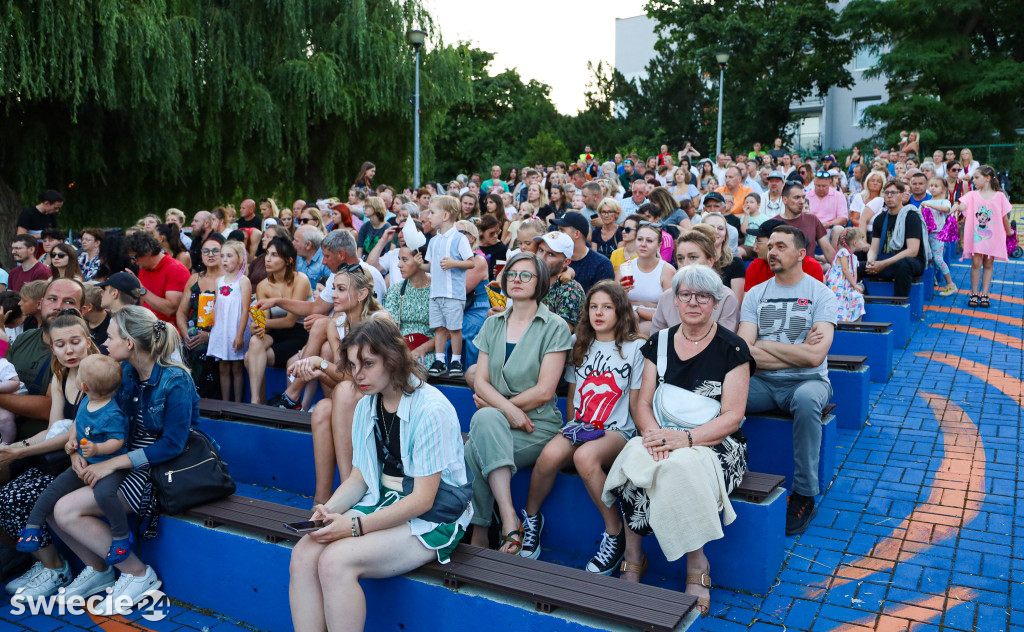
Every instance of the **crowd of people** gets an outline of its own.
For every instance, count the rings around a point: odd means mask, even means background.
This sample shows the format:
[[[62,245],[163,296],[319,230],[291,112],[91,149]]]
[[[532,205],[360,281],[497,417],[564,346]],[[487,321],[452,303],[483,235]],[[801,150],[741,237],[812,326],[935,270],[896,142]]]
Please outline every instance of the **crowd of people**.
[[[954,242],[972,262],[970,307],[988,308],[994,260],[1006,260],[1010,205],[992,168],[972,160],[969,150],[921,159],[916,132],[891,151],[805,159],[781,146],[704,158],[688,143],[681,152],[596,160],[588,147],[576,162],[475,174],[413,190],[375,184],[376,166],[364,163],[346,197],[294,202],[283,209],[271,198],[197,211],[188,227],[182,210],[146,216],[127,229],[62,231],[55,220],[65,199],[52,190],[20,215],[0,293],[0,532],[35,559],[31,569],[6,584],[10,594],[86,596],[105,590],[134,601],[160,584],[152,568],[137,558],[123,508],[150,520],[158,516],[147,468],[181,454],[202,396],[311,412],[316,479],[313,517],[328,524],[302,539],[292,555],[290,595],[296,630],[366,618],[358,578],[405,572],[435,558],[443,563],[468,530],[471,543],[488,547],[488,527],[497,519],[501,551],[534,559],[542,555],[540,537],[545,525],[542,509],[558,471],[572,463],[604,520],[604,531],[586,570],[640,582],[647,568],[641,538],[653,532],[670,561],[687,556],[687,589],[707,613],[711,570],[702,549],[735,517],[728,498],[747,470],[744,414],[779,408],[793,416],[795,476],[785,527],[788,535],[803,533],[815,514],[821,411],[832,396],[826,361],[836,323],[862,317],[866,275],[891,279],[898,296],[931,264],[943,296],[957,291],[943,255]],[[455,409],[428,381],[441,378],[466,380],[477,408],[464,446]],[[509,482],[519,468],[533,467],[526,507],[514,507]],[[62,539],[86,567],[76,577],[52,542]],[[267,393],[267,367],[287,370],[286,389]],[[566,419],[556,403],[561,388],[568,388]]]

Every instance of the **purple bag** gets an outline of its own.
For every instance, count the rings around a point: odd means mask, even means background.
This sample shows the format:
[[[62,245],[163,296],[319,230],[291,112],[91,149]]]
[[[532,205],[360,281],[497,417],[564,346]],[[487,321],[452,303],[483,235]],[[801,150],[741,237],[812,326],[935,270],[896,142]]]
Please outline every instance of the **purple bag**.
[[[572,445],[580,445],[588,441],[604,436],[606,430],[596,428],[588,423],[570,423],[562,431],[562,435],[570,441]]]

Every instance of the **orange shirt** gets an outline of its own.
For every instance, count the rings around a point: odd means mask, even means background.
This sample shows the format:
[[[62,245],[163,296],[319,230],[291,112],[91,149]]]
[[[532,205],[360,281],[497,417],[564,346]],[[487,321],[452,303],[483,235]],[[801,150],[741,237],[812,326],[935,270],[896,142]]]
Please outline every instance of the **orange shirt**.
[[[730,214],[741,215],[744,201],[748,194],[753,193],[753,190],[744,185],[741,185],[738,192],[734,194],[731,192],[724,186],[719,187],[716,192],[723,194],[729,194],[734,196],[733,208],[730,210]]]

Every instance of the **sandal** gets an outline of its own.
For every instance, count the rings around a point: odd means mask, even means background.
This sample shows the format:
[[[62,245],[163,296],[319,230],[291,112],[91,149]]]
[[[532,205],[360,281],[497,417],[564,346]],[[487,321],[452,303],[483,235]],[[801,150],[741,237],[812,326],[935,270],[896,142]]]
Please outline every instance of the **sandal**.
[[[622,561],[619,566],[620,574],[620,579],[622,573],[634,573],[638,575],[637,583],[639,583],[643,578],[648,569],[648,560],[645,554],[641,563],[630,562],[624,559]]]
[[[524,531],[521,520],[519,522],[519,526],[515,529],[508,532],[500,537],[502,544],[498,546],[500,551],[506,544],[511,544],[510,549],[515,549],[505,551],[503,552],[513,555],[519,555],[523,547]]]
[[[712,586],[709,572],[702,572],[700,573],[688,573],[686,577],[686,585],[698,585],[710,590]],[[696,607],[702,616],[708,616],[710,608],[710,599],[705,597],[698,597]]]
[[[34,552],[40,549],[43,532],[40,527],[26,527],[21,532],[16,547],[17,551],[22,552]]]
[[[972,293],[969,296],[968,304],[967,302],[968,307],[975,307],[975,308],[979,306],[979,298],[978,294]]]
[[[133,534],[130,531],[128,538],[113,539],[109,549],[105,557],[105,562],[109,567],[125,561],[132,554],[132,546],[134,542]]]
[[[990,300],[988,294],[981,294],[979,298],[979,307],[984,308],[990,308]]]

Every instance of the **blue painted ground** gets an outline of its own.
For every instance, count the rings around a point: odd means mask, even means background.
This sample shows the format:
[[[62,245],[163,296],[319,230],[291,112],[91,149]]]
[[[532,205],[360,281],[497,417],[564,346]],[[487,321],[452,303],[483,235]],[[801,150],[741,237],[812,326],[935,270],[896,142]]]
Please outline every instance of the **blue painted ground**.
[[[1015,519],[1024,516],[1024,506],[1015,502],[1022,485],[1019,450],[1024,371],[1024,291],[1024,262],[997,263],[991,310],[968,310],[965,295],[933,299],[921,323],[915,323],[908,348],[896,351],[894,374],[886,384],[871,384],[871,416],[862,431],[840,431],[838,470],[807,533],[787,540],[787,559],[777,582],[765,598],[717,589],[712,591],[711,615],[702,622],[703,629],[715,632],[784,630],[815,632],[863,630],[924,632],[934,630],[1024,631],[1024,537],[1016,532]],[[175,603],[168,620],[138,623],[158,632],[189,631],[233,632],[243,629],[210,613],[198,613]],[[6,604],[0,611],[0,630],[101,630],[97,623],[84,617],[15,617]],[[281,492],[273,500],[305,507],[309,500]],[[954,281],[966,288],[969,268],[953,266]],[[108,632],[129,630],[106,623]]]

